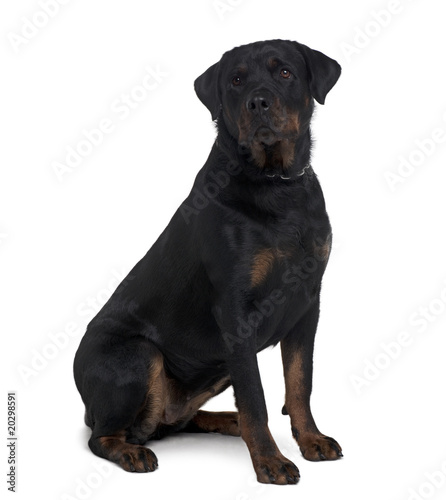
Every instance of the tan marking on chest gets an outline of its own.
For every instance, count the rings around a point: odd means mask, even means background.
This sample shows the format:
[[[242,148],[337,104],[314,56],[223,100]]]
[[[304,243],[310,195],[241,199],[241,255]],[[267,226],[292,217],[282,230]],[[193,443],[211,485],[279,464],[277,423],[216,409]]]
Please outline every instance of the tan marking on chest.
[[[251,286],[255,287],[263,283],[266,278],[273,268],[274,262],[286,256],[284,252],[280,250],[272,248],[266,248],[257,252],[254,257],[251,267]]]

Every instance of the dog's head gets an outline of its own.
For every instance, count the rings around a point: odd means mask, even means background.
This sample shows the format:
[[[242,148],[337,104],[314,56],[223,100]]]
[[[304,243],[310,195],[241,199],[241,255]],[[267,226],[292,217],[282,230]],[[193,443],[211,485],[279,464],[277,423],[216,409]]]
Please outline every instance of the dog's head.
[[[217,120],[219,131],[223,128],[237,143],[238,153],[249,159],[248,161],[261,171],[285,171],[291,168],[296,161],[296,149],[298,140],[308,133],[310,120],[314,109],[314,100],[324,105],[326,96],[340,76],[341,68],[337,62],[321,53],[296,42],[280,40],[258,42],[242,46],[225,53],[220,61],[212,66],[195,81],[195,89],[198,96],[205,106],[210,110],[213,120]]]

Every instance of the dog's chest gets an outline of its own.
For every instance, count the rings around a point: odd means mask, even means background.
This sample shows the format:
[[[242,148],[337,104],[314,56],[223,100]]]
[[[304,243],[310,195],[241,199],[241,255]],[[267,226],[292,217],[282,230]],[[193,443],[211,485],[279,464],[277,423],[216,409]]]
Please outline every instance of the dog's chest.
[[[283,334],[291,328],[308,309],[309,305],[316,299],[319,293],[322,277],[327,264],[331,248],[331,231],[327,220],[327,224],[315,230],[311,229],[302,234],[296,234],[294,238],[280,236],[275,239],[270,239],[258,247],[252,255],[249,272],[252,297],[251,320],[259,322],[258,341],[260,349],[278,342]]]
[[[257,289],[261,290],[275,288],[296,290],[296,284],[302,285],[319,283],[326,266],[331,251],[331,233],[323,236],[315,236],[303,242],[296,239],[295,244],[282,244],[263,246],[255,251],[251,261],[250,270],[250,282],[253,290]]]
[[[271,223],[263,226],[263,230],[254,238],[255,244],[251,251],[250,266],[250,281],[253,289],[262,288],[267,284],[269,289],[273,286],[285,289],[293,276],[309,282],[320,280],[327,263],[331,249],[331,229],[326,211],[321,210],[316,217],[312,217],[307,213],[294,216],[292,214],[280,223]]]

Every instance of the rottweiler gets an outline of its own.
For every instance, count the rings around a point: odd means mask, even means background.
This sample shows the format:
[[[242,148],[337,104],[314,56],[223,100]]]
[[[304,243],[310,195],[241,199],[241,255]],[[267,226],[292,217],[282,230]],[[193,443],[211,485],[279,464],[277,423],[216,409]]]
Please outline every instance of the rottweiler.
[[[321,188],[310,162],[311,141],[310,124],[315,100],[321,105],[341,74],[340,64],[323,54],[295,41],[275,40],[252,43],[232,49],[195,80],[195,91],[215,121],[218,133],[208,159],[196,177],[191,192],[149,251],[135,266],[89,325],[74,358],[74,379],[86,408],[85,423],[93,430],[88,444],[93,453],[120,465],[125,471],[146,472],[157,469],[157,456],[143,444],[174,432],[215,432],[244,438],[259,482],[290,485],[299,481],[299,469],[280,452],[268,428],[268,419],[256,353],[280,342],[285,382],[285,404],[281,412],[290,416],[292,433],[307,461],[335,460],[342,457],[341,445],[318,430],[310,409],[314,339],[319,315],[321,282],[331,249],[331,229]],[[200,410],[203,404],[232,385],[238,412],[211,412]],[[193,158],[193,147],[184,157]]]

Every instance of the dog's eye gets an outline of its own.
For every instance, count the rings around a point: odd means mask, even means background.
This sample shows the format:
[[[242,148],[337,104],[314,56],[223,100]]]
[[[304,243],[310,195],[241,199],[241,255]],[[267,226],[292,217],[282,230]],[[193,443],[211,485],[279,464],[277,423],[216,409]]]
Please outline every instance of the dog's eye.
[[[283,78],[287,79],[290,78],[291,74],[291,73],[287,68],[283,68],[280,72],[280,76]]]
[[[234,86],[238,86],[241,85],[241,78],[238,76],[236,76],[232,78],[232,83]]]

